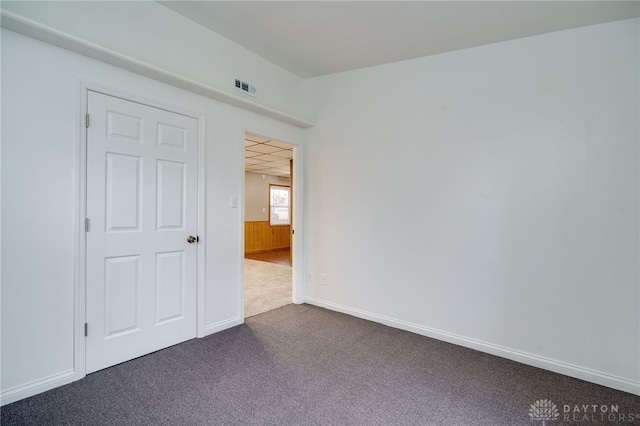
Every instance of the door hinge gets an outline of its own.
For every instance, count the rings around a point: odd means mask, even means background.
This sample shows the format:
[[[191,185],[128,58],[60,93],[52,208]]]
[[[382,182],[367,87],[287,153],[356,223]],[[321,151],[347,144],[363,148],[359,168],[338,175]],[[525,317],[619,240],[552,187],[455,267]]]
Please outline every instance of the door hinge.
[[[88,232],[90,227],[90,220],[89,218],[85,218],[85,232]]]
[[[90,125],[90,115],[87,113],[85,117],[85,126],[87,129]]]
[[[292,229],[292,235],[296,234],[295,233],[295,230]]]
[[[88,335],[88,323],[85,323],[84,326],[84,336],[87,337]]]

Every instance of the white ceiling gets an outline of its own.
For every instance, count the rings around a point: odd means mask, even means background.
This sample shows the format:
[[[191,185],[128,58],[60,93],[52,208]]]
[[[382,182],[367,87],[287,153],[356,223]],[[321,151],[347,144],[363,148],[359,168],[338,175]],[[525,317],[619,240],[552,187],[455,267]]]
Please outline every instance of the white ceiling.
[[[245,138],[245,172],[264,174],[273,176],[290,177],[290,161],[293,157],[293,146],[279,141],[264,138],[246,133]]]
[[[387,1],[381,2],[357,1],[162,1],[160,3],[227,38],[299,76],[305,78],[382,64],[555,31],[640,16],[640,1]]]

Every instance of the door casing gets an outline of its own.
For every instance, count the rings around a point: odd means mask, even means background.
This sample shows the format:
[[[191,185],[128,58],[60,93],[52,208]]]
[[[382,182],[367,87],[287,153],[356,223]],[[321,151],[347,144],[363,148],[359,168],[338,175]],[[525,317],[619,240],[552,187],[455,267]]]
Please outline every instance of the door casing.
[[[244,242],[245,238],[244,229],[245,214],[244,210],[245,178],[245,137],[247,133],[269,139],[275,139],[293,146],[293,172],[292,181],[294,181],[292,196],[293,201],[291,229],[293,233],[291,237],[292,244],[291,249],[291,254],[293,258],[292,271],[292,302],[296,304],[304,304],[303,272],[305,268],[303,264],[303,213],[303,205],[304,201],[302,189],[304,184],[302,176],[303,167],[302,162],[304,148],[302,144],[290,141],[285,137],[280,137],[269,132],[253,128],[244,128],[240,139],[239,148],[241,161],[239,165],[241,172],[241,190],[242,198],[240,220],[240,259],[244,259]],[[241,285],[239,291],[239,309],[243,322],[245,317],[244,310],[244,287],[245,283],[244,262],[240,263],[240,269]]]
[[[202,237],[196,248],[196,288],[196,337],[205,337],[205,280],[205,266],[206,238],[202,238],[205,228],[205,178],[206,174],[205,145],[206,117],[204,113],[192,111],[173,105],[168,105],[162,102],[78,79],[76,86],[77,98],[76,113],[76,162],[77,166],[74,175],[77,186],[75,196],[76,201],[75,234],[74,238],[76,242],[74,273],[74,381],[83,378],[86,374],[86,343],[84,335],[87,309],[86,292],[87,279],[86,268],[87,257],[86,246],[85,218],[87,217],[87,196],[86,192],[87,170],[87,133],[85,123],[88,106],[88,92],[92,91],[191,117],[198,121],[198,142],[197,179],[198,183],[197,200],[197,233]]]

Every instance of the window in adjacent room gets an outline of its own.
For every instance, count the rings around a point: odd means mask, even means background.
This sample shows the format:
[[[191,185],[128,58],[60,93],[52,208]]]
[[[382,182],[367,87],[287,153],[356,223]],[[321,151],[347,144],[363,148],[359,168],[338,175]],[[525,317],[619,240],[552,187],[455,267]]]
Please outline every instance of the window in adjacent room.
[[[270,184],[269,187],[269,200],[270,222],[270,226],[279,225],[290,225],[290,187],[286,186]]]

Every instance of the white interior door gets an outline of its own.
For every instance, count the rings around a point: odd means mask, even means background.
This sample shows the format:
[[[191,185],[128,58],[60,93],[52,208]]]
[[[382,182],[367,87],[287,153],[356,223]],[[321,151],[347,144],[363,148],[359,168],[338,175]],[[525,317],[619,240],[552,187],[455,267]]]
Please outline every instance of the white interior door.
[[[192,338],[196,336],[196,243],[188,243],[188,236],[197,236],[197,119],[94,92],[88,92],[89,126],[87,130],[87,215],[89,222],[87,237],[87,312],[88,334],[86,344],[86,373],[92,372]]]

